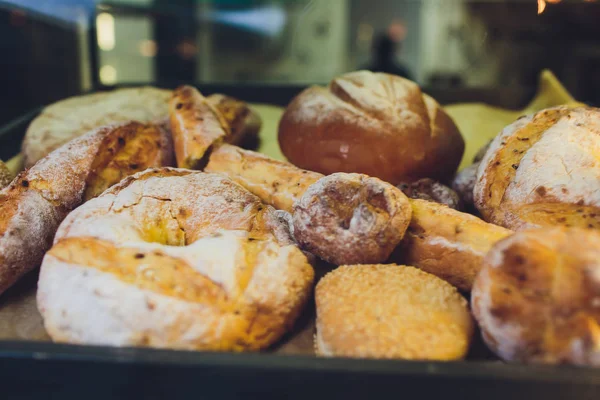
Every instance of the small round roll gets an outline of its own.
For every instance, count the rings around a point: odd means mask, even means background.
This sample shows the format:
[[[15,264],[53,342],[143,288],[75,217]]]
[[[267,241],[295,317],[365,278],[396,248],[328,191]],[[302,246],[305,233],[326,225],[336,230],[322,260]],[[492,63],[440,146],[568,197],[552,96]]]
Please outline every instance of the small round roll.
[[[442,360],[452,360],[464,358],[468,350],[473,330],[473,323],[466,301],[451,284],[413,267],[390,265],[364,265],[342,266],[325,276],[317,286],[315,295],[317,312],[317,332],[314,339],[317,355],[363,358]]]
[[[412,210],[408,199],[400,189],[378,179],[359,174],[336,173],[323,178],[311,185],[293,207],[293,221],[295,238],[302,248],[335,265],[350,264],[361,264],[385,262],[395,248],[402,239],[410,222]]]
[[[447,183],[453,176],[463,155],[464,141],[453,121],[433,98],[423,93],[417,84],[395,75],[358,71],[345,74],[332,80],[326,88],[315,86],[304,90],[289,104],[279,124],[278,137],[281,150],[289,161],[301,168],[322,173],[326,175],[337,172],[356,172],[376,177],[396,185],[402,182],[410,182],[423,178],[430,178]]]
[[[483,337],[489,348],[504,360],[532,363],[590,365],[600,367],[600,234],[594,231],[574,228],[555,227],[519,232],[497,243],[488,253],[483,267],[474,284],[471,300],[473,311],[481,329]]]

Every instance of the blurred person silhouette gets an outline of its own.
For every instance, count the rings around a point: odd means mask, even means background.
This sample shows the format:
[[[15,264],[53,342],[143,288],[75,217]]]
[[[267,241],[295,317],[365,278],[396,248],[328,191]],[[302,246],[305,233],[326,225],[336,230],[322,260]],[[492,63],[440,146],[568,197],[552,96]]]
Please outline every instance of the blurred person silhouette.
[[[370,63],[363,68],[375,72],[381,72],[393,74],[412,80],[412,75],[406,67],[397,61],[397,56],[401,49],[403,39],[406,33],[406,29],[403,23],[397,22],[391,24],[387,31],[376,36],[373,41],[372,50],[372,59]]]

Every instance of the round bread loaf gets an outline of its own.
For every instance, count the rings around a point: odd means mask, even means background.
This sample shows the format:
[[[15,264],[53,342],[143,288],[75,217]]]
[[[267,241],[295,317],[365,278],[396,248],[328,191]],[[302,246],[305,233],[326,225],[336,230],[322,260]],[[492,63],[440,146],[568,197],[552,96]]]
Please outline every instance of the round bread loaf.
[[[46,107],[38,117],[33,120],[27,131],[21,148],[25,158],[25,166],[29,167],[52,151],[67,142],[89,131],[106,125],[131,121],[146,123],[168,118],[168,101],[171,95],[171,91],[148,87],[128,88],[73,97],[58,102]]]
[[[426,177],[447,183],[452,178],[460,162],[464,149],[464,142],[455,124],[434,99],[422,92],[417,84],[403,78],[388,74],[360,71],[346,74],[332,80],[327,88],[313,87],[306,89],[290,103],[280,121],[278,138],[282,152],[292,163],[302,168],[326,174],[337,172],[357,172],[380,178],[395,185],[404,182],[410,182]]]
[[[269,346],[291,327],[310,293],[314,274],[304,255],[293,243],[287,226],[275,215],[275,211],[237,184],[219,175],[165,168],[145,171],[128,178],[71,213],[61,225],[56,235],[54,245],[45,256],[39,278],[37,299],[47,332],[54,341],[119,346],[143,346],[211,350],[255,350]]]
[[[482,160],[477,172],[477,179],[474,189],[475,204],[485,220],[515,230],[552,225],[558,225],[588,228],[600,228],[600,159],[596,156],[600,151],[600,109],[585,107],[576,108],[558,107],[545,110],[532,115],[523,117],[507,127],[494,140]]]
[[[575,228],[553,227],[519,232],[497,243],[487,255],[483,267],[474,284],[471,300],[474,314],[479,324],[485,342],[502,360],[554,364],[563,363],[600,366],[600,234],[594,231]]]
[[[326,275],[317,286],[315,295],[317,311],[316,351],[319,355],[364,358],[388,358],[438,360],[451,360],[464,358],[468,350],[473,330],[473,323],[466,301],[451,284],[416,268],[391,264],[387,265],[365,265],[343,266]]]

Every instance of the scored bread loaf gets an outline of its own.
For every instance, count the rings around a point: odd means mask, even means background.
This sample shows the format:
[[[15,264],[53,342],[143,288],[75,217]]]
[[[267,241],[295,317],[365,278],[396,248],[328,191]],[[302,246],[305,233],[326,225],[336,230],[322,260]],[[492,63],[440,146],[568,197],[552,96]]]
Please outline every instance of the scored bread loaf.
[[[275,210],[234,182],[219,175],[172,168],[148,169],[129,177],[72,212],[60,226],[53,245],[44,258],[41,269],[37,295],[38,306],[48,333],[54,341],[85,344],[163,347],[184,349],[234,351],[263,349],[279,339],[292,325],[310,294],[314,273],[306,258],[285,232],[284,222],[277,218]]]
[[[476,206],[487,221],[516,230],[552,225],[600,229],[600,160],[596,157],[600,150],[600,109],[587,107],[570,108],[558,107],[541,111],[533,115],[523,117],[507,127],[495,138],[480,164],[474,191],[474,198]]]
[[[84,201],[97,195],[126,176],[149,167],[170,165],[172,161],[172,147],[170,135],[159,126],[131,122],[121,125],[112,125],[94,130],[67,143],[40,160],[31,168],[20,173],[9,186],[0,191],[0,294],[27,272],[39,266],[45,251],[49,249],[57,227],[68,213]]]
[[[281,150],[290,162],[299,167],[325,174],[340,172],[356,172],[379,178],[396,185],[402,182],[410,182],[423,178],[430,178],[443,182],[449,181],[453,176],[460,162],[464,149],[464,142],[455,124],[434,99],[423,93],[416,83],[394,75],[364,71],[358,71],[345,74],[332,80],[326,88],[314,86],[305,90],[292,100],[282,117],[279,126],[278,137]]]

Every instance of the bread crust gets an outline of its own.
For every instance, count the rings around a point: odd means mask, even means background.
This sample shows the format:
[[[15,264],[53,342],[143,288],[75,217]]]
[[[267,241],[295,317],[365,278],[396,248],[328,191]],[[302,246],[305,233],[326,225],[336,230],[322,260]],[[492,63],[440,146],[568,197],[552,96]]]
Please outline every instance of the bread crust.
[[[54,245],[44,258],[38,286],[38,304],[46,329],[54,341],[122,346],[144,346],[202,350],[237,351],[262,349],[275,342],[290,328],[309,296],[314,273],[301,251],[294,245],[272,207],[266,206],[255,196],[228,179],[217,175],[178,169],[163,168],[145,171],[132,176],[72,212],[58,230]]]
[[[321,179],[309,187],[293,207],[294,236],[302,247],[326,261],[335,265],[384,262],[388,258],[394,249],[402,239],[411,219],[411,207],[407,197],[396,187],[378,179],[359,174],[334,173]]]
[[[91,187],[98,188],[118,183],[124,173],[132,173],[150,166],[158,166],[170,163],[172,158],[168,135],[157,128],[137,123],[129,123],[121,125],[113,125],[97,129],[75,139],[44,157],[31,168],[20,173],[9,186],[0,191],[0,294],[23,275],[39,266],[45,251],[48,250],[58,226],[68,213],[83,202],[92,192],[86,190]],[[127,146],[127,142],[148,137],[154,139],[137,150],[153,157],[137,158],[138,151],[131,153],[133,157],[119,151]],[[105,175],[102,171],[111,170],[122,162],[128,165],[116,175],[111,174]],[[138,163],[134,169],[126,160]],[[95,164],[100,157],[104,162]]]
[[[401,77],[387,74],[359,71],[346,74],[332,80],[327,88],[319,87],[308,88],[291,101],[281,119],[278,136],[281,149],[286,158],[298,167],[326,174],[338,172],[356,172],[379,178],[396,185],[402,182],[411,182],[425,177],[448,183],[458,166],[464,150],[464,142],[455,124],[434,99],[422,93],[418,85]]]
[[[171,95],[171,91],[150,87],[139,87],[135,88],[127,88],[72,97],[45,107],[41,114],[32,121],[27,130],[21,149],[25,159],[25,166],[30,167],[51,152],[69,141],[90,131],[107,125],[125,123],[131,121],[137,121],[141,123],[151,123],[165,119],[168,115],[168,101]]]
[[[323,175],[315,172],[303,170],[289,163],[272,159],[266,155],[225,144],[214,150],[210,156],[209,161],[204,171],[219,173],[225,175],[259,197],[266,203],[271,205],[280,210],[292,212],[294,202],[299,199],[309,186],[318,181]]]
[[[416,266],[425,271],[446,280],[464,292],[469,292],[477,275],[481,268],[485,256],[495,243],[511,235],[513,232],[499,226],[487,223],[474,216],[454,210],[446,206],[428,201],[413,199],[411,203],[412,207],[412,218],[403,240],[392,255],[391,261]]]
[[[600,250],[600,234],[594,231],[575,228],[552,227],[519,232],[497,243],[486,256],[483,268],[475,282],[471,300],[472,308],[488,347],[504,360],[531,363],[591,365],[600,366],[600,307]]]
[[[507,127],[495,138],[480,165],[474,190],[474,198],[476,206],[487,221],[516,230],[545,226],[558,225],[586,228],[600,228],[600,191],[597,184],[600,179],[600,164],[595,155],[600,149],[600,109],[585,107],[572,108],[558,107],[541,111],[533,115],[523,117]]]
[[[449,283],[413,267],[390,265],[365,265],[341,266],[321,279],[316,288],[315,295],[317,314],[316,350],[318,355],[334,357],[420,359],[425,360],[454,360],[464,358],[468,350],[473,330],[473,323],[466,300]]]
[[[207,95],[207,99],[223,117],[227,122],[231,130],[231,134],[227,139],[227,143],[245,148],[253,149],[257,147],[259,142],[259,133],[262,125],[262,121],[260,115],[249,107],[247,103],[227,95],[219,94]]]
[[[189,86],[181,86],[175,90],[169,104],[169,116],[177,163],[177,167],[191,169],[202,169],[205,165],[207,160],[206,156],[215,148],[225,141],[232,134],[229,125],[222,115],[196,88]]]

